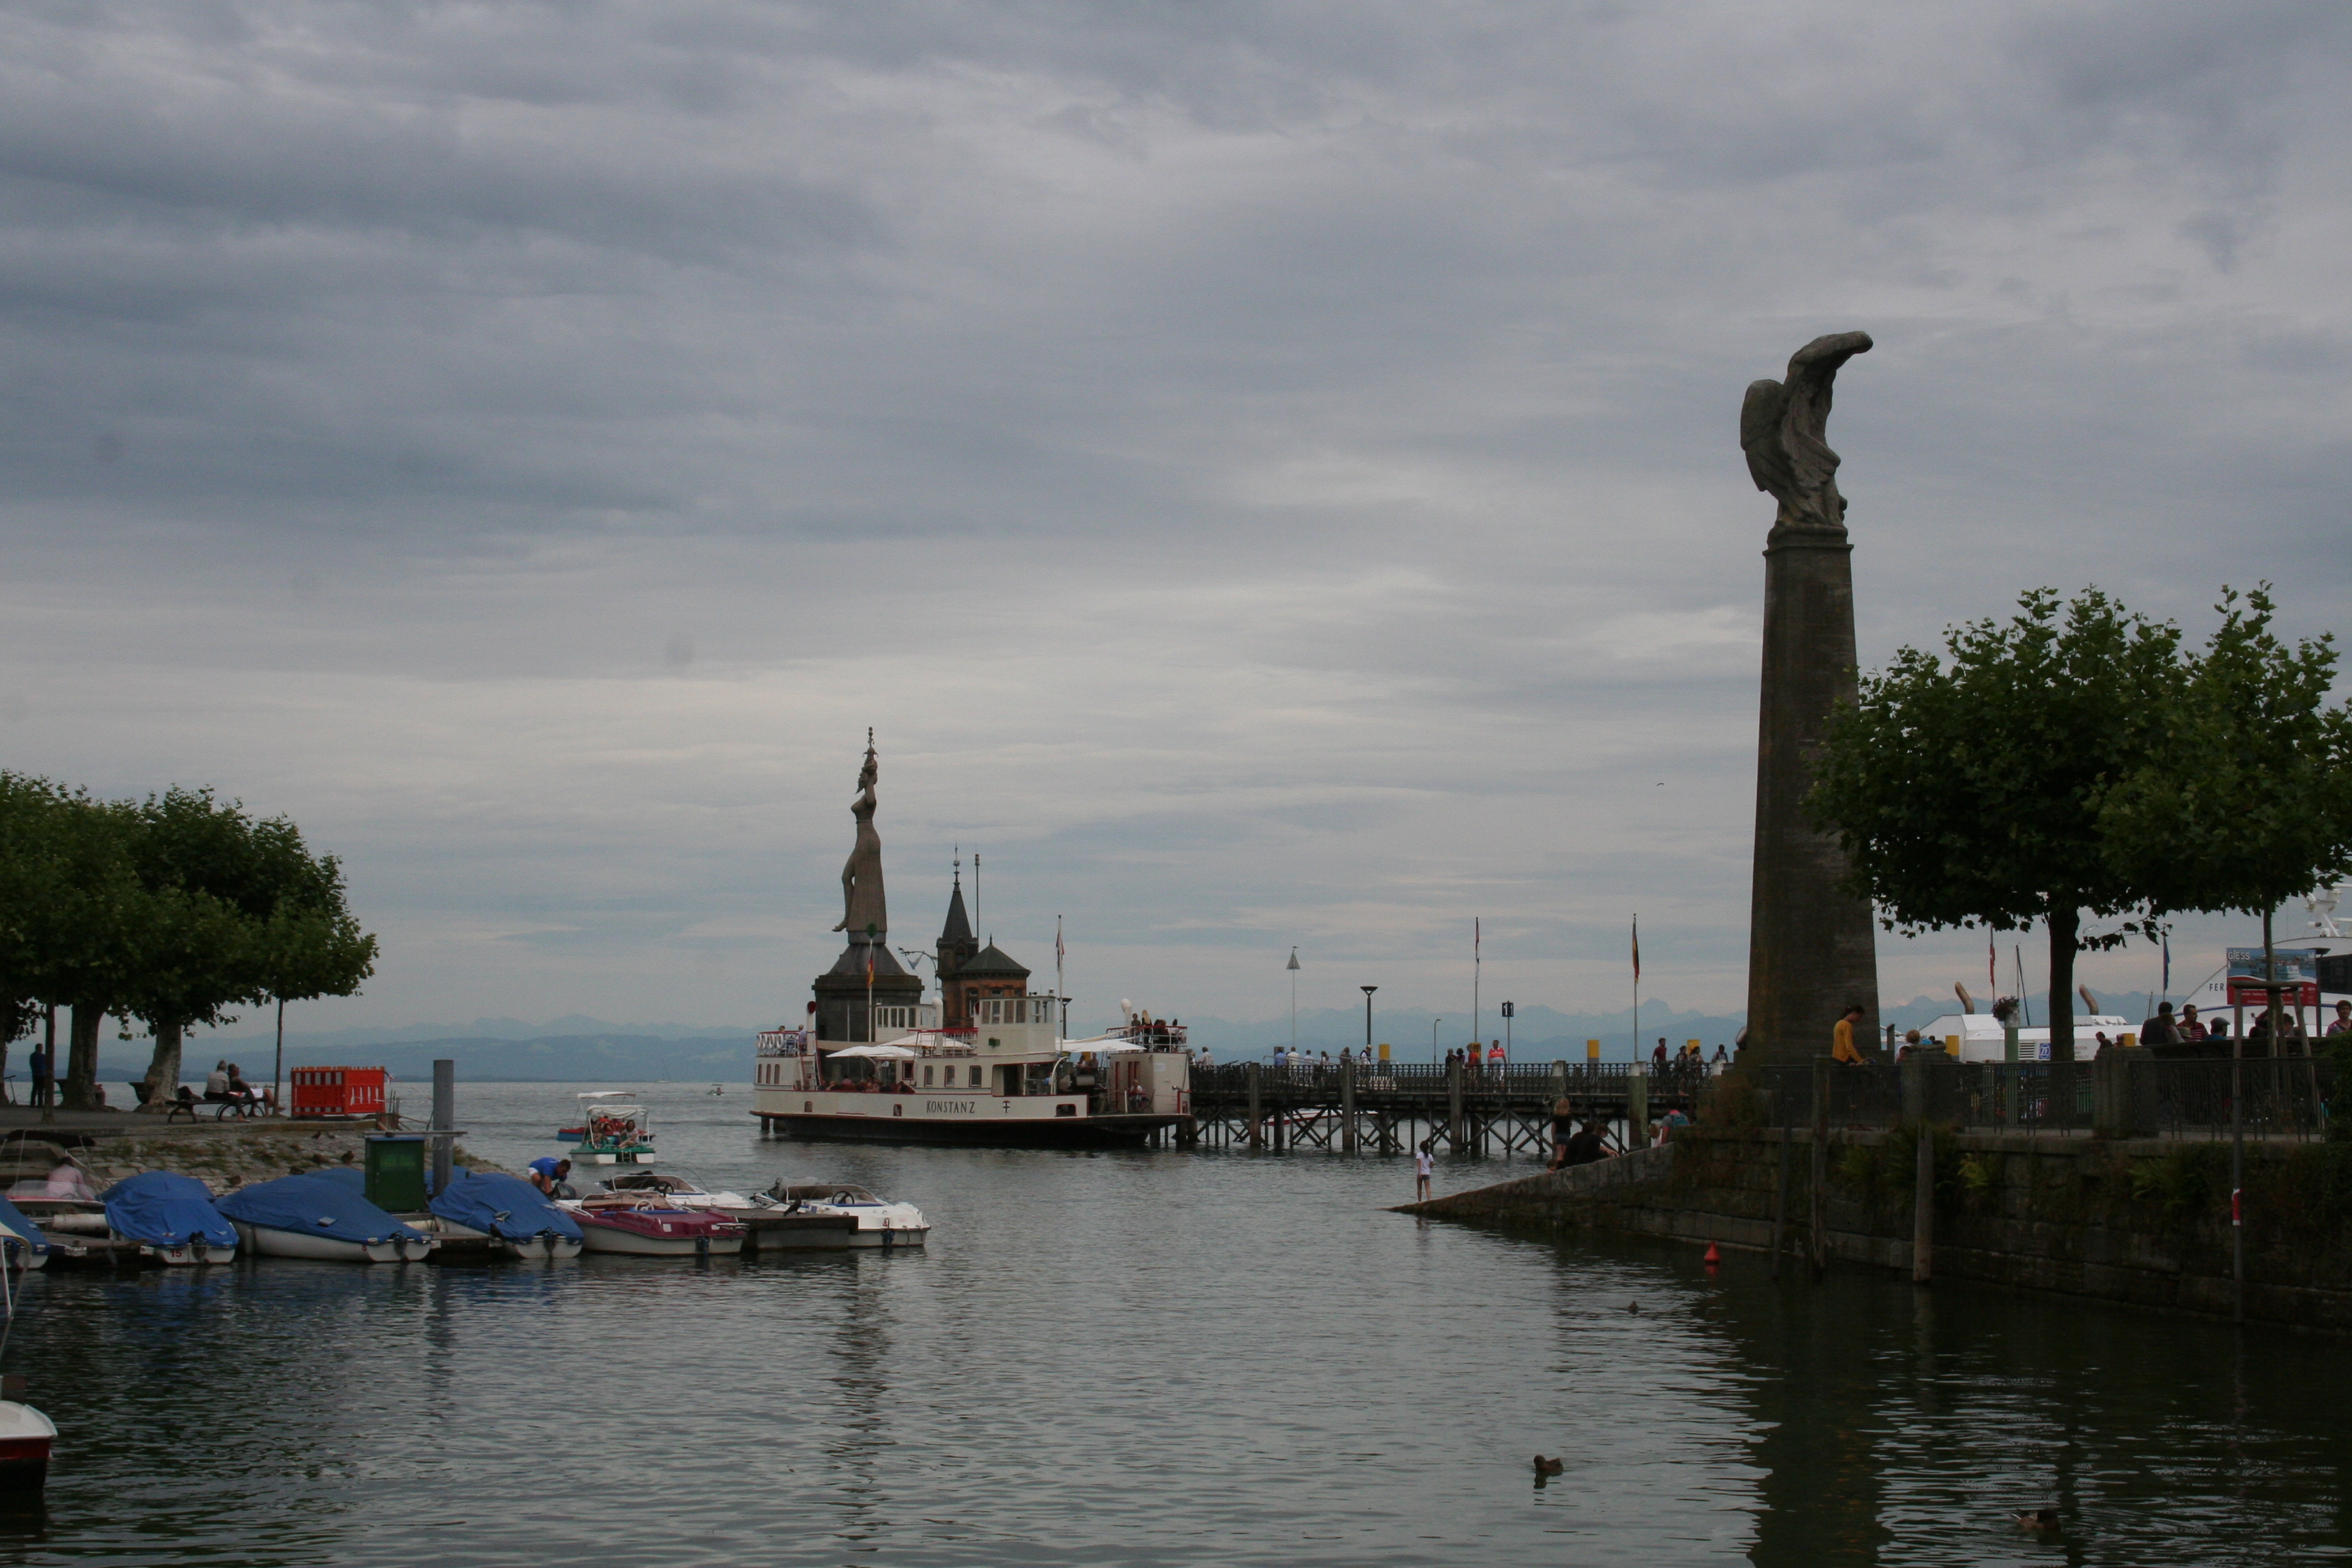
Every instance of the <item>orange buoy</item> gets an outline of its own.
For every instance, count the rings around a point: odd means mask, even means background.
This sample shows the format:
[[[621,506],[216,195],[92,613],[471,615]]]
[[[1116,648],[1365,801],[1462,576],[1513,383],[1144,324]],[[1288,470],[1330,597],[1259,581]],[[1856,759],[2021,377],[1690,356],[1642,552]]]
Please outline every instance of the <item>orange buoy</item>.
[[[1717,1245],[1711,1242],[1705,1255],[1704,1261],[1706,1266],[1711,1268],[1718,1266],[1721,1261],[1719,1250]]]

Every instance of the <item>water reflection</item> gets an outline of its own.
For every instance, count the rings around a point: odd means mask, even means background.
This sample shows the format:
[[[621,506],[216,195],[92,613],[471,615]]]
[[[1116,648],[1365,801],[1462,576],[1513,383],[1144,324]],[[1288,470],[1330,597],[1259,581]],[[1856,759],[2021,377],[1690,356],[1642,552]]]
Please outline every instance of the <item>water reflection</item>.
[[[2266,1333],[2239,1343],[2226,1327],[1945,1285],[1793,1269],[1778,1284],[1743,1254],[1709,1277],[1687,1248],[1503,1236],[1385,1214],[1411,1187],[1399,1161],[823,1149],[760,1142],[709,1101],[662,1113],[677,1163],[735,1187],[831,1173],[920,1202],[938,1226],[928,1253],[792,1256],[695,1267],[596,1257],[551,1265],[355,1269],[271,1260],[220,1270],[34,1279],[10,1359],[66,1432],[46,1520],[0,1521],[0,1563],[676,1565],[766,1563],[1265,1564],[2311,1563],[2345,1554],[2347,1440],[2339,1435],[2338,1342]],[[541,1149],[552,1124],[542,1089],[468,1102],[466,1120],[513,1163]],[[2047,1502],[2063,1510],[2058,1540],[2027,1539],[2009,1515]],[[1564,1458],[1560,1476],[1534,1485],[1537,1451]]]

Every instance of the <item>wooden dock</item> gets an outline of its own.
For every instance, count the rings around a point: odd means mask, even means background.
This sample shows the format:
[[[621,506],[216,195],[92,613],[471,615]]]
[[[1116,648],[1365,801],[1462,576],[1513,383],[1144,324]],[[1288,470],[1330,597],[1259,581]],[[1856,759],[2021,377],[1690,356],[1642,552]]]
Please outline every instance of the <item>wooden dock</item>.
[[[1577,1116],[1591,1116],[1639,1129],[1671,1107],[1689,1110],[1705,1079],[1703,1069],[1674,1068],[1654,1078],[1644,1063],[1513,1063],[1499,1070],[1466,1067],[1352,1062],[1294,1068],[1255,1063],[1192,1068],[1192,1128],[1182,1145],[1276,1150],[1318,1148],[1339,1152],[1404,1153],[1426,1139],[1447,1152],[1479,1154],[1548,1153],[1555,1104],[1565,1098]]]

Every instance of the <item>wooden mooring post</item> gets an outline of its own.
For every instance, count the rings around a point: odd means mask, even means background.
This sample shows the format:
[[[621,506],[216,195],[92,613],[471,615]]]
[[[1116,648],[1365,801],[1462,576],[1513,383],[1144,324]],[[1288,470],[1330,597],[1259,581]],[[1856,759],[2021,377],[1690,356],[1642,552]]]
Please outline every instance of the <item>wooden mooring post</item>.
[[[1643,1064],[1636,1062],[1627,1076],[1627,1142],[1633,1148],[1647,1147],[1649,1139],[1647,1098],[1648,1072]]]
[[[1253,1061],[1247,1065],[1246,1076],[1249,1148],[1254,1152],[1262,1150],[1264,1134],[1262,1114],[1261,1065]]]

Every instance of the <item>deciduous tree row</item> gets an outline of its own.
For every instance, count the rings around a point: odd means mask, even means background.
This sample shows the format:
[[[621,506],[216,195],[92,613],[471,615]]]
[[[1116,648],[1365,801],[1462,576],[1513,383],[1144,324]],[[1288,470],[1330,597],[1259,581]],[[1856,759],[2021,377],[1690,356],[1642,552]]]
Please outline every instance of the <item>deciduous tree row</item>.
[[[354,993],[373,971],[377,944],[352,916],[337,859],[310,853],[295,824],[283,817],[258,819],[207,791],[174,787],[142,802],[105,800],[48,780],[0,771],[0,1050],[28,1033],[49,1006],[68,1010],[70,1047],[59,1089],[68,1109],[95,1108],[98,1042],[103,1018],[110,1013],[142,1021],[155,1040],[146,1084],[166,1095],[179,1083],[181,1042],[188,1027],[229,1022],[232,1008]]]

